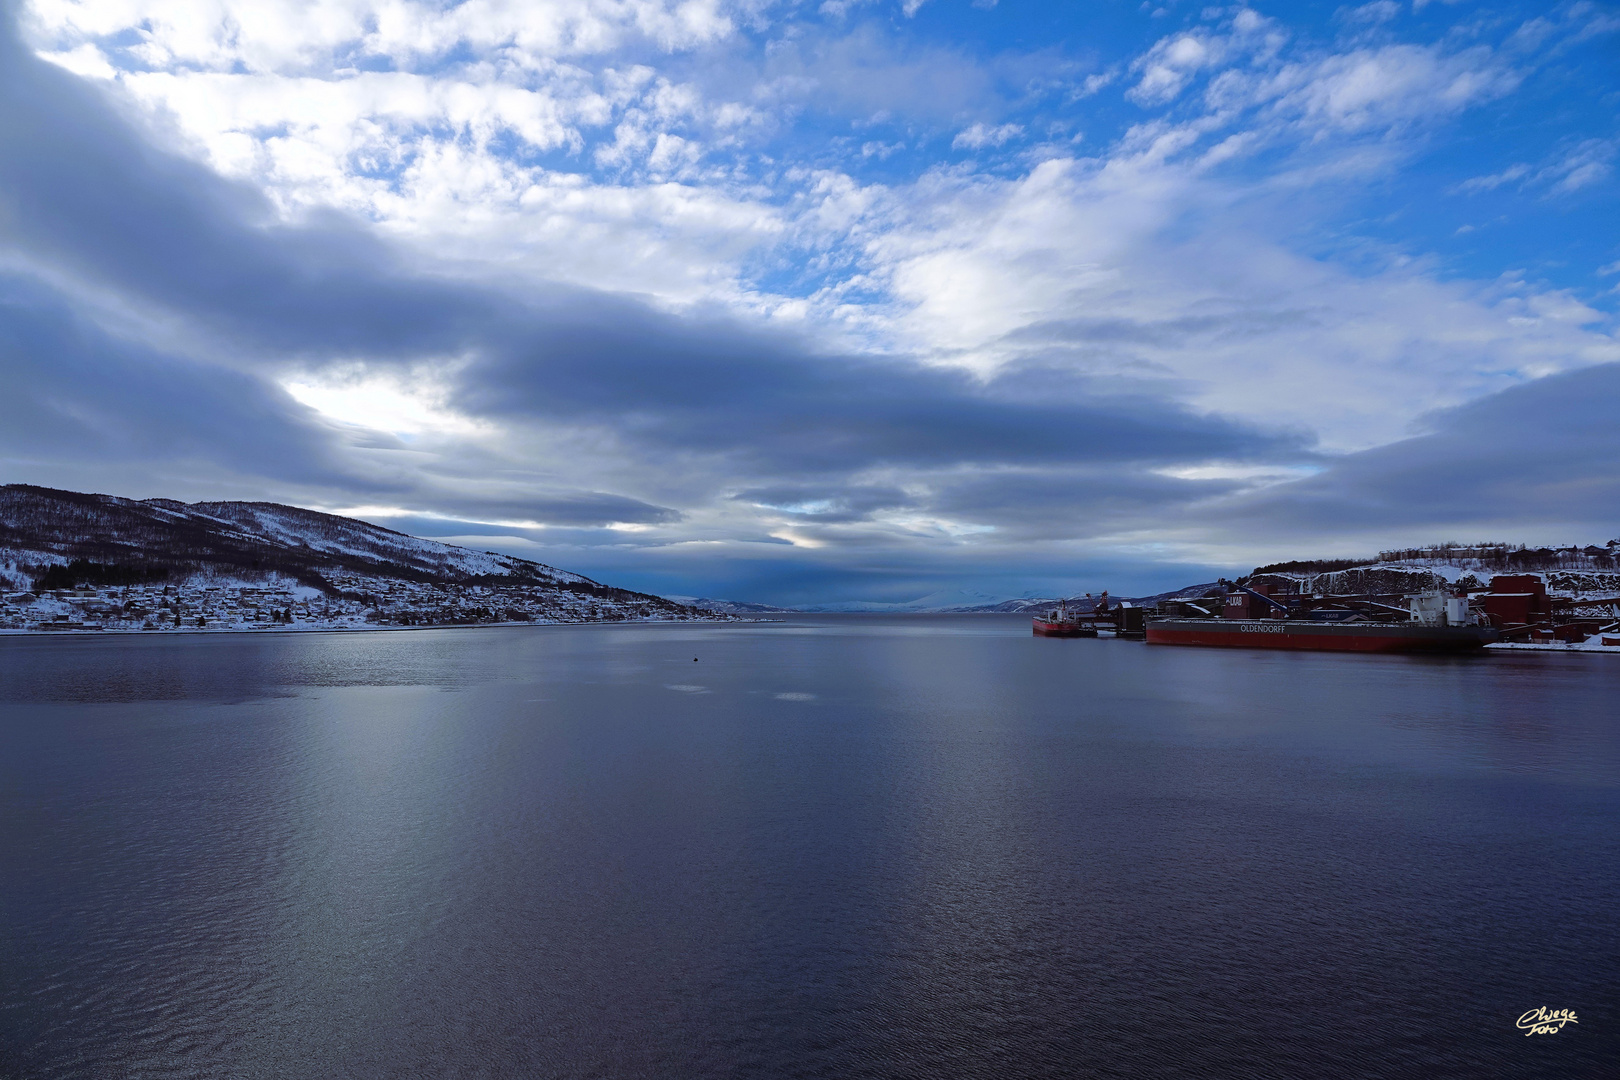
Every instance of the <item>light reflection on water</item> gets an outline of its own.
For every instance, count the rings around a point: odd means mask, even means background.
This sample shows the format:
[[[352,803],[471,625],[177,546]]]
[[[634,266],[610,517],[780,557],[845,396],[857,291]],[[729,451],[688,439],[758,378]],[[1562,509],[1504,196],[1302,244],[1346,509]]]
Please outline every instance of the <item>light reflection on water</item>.
[[[468,630],[406,633],[0,640],[0,1077],[130,1076],[1158,1075],[1399,1076],[1596,1075],[1615,1050],[1613,893],[1620,882],[1620,747],[1613,708],[1620,664],[1610,657],[1399,658],[1152,648],[1129,642],[1033,639],[1023,618],[825,618],[771,624]],[[1534,1005],[1577,1010],[1579,1035],[1525,1039],[1512,1020]]]

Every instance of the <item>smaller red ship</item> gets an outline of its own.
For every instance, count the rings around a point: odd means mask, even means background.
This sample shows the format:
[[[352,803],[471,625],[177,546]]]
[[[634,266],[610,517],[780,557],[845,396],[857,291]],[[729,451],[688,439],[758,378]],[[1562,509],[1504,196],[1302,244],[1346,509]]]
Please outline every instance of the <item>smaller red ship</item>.
[[[1033,617],[1033,633],[1038,636],[1063,637],[1094,637],[1098,635],[1099,621],[1104,622],[1107,628],[1114,628],[1106,591],[1104,592],[1090,613],[1068,610],[1066,599],[1060,602],[1060,606],[1045,615]]]

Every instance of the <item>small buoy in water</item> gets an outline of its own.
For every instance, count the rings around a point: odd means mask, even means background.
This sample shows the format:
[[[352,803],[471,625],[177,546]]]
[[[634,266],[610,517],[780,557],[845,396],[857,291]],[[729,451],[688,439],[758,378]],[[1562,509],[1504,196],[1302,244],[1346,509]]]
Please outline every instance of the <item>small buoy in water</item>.
[[[698,662],[698,658],[694,657],[694,662]]]

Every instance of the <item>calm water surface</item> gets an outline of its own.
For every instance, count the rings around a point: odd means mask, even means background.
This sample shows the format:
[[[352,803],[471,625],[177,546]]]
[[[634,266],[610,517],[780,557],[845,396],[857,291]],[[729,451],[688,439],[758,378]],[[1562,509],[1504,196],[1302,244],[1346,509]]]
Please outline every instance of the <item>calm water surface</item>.
[[[831,617],[768,625],[538,628],[315,635],[0,639],[0,1080],[66,1077],[994,1077],[1055,1076],[1414,1077],[1613,1076],[1620,1057],[1620,657],[1533,655],[1429,659],[1233,652],[1033,638],[1023,617]],[[1514,1021],[1534,1006],[1575,1009],[1579,1022],[1557,1036],[1524,1036]]]

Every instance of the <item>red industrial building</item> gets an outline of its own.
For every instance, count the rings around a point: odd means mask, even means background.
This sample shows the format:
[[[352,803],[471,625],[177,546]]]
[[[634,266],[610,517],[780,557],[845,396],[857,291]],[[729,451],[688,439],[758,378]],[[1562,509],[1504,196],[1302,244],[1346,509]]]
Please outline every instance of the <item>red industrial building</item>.
[[[1545,583],[1539,575],[1498,575],[1492,579],[1489,592],[1481,598],[1482,607],[1492,624],[1499,629],[1511,626],[1551,622],[1552,609]]]
[[[1549,596],[1544,582],[1538,574],[1498,575],[1492,579],[1489,592],[1479,597],[1480,606],[1492,625],[1507,636],[1522,636],[1531,641],[1554,641],[1579,642],[1602,631],[1615,629],[1612,604],[1617,598],[1588,598],[1584,600]]]

